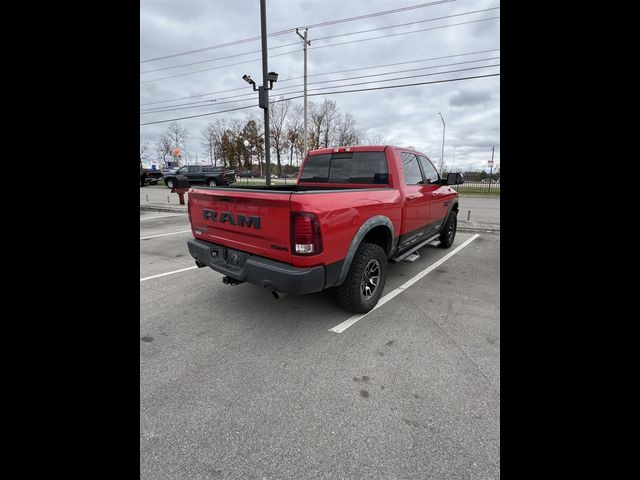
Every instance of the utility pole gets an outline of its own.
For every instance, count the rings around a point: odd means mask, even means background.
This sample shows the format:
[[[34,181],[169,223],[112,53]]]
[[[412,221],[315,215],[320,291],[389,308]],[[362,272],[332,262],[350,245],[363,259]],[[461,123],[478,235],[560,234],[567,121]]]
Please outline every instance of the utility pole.
[[[443,125],[443,130],[442,149],[440,165],[440,175],[442,175],[444,166],[444,147],[445,137],[446,125],[441,113],[438,114],[440,115]]]
[[[308,147],[307,142],[307,46],[310,45],[310,41],[307,38],[308,33],[308,29],[305,29],[304,36],[299,33],[296,27],[296,32],[303,42],[304,56],[304,137],[304,148],[303,157],[306,157]]]

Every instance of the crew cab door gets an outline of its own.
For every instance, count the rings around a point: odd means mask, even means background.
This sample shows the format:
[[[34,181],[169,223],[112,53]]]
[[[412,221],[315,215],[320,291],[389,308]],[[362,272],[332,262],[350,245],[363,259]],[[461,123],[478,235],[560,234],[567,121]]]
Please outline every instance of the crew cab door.
[[[426,185],[425,193],[430,196],[431,204],[429,227],[429,232],[433,231],[434,235],[441,228],[449,209],[451,202],[455,196],[455,192],[452,193],[452,189],[439,184],[440,177],[436,169],[427,157],[421,155],[417,155],[423,172],[425,187]]]
[[[193,183],[203,183],[204,181],[204,175],[202,171],[202,167],[200,166],[188,166],[187,177],[188,177],[190,182]]]
[[[408,152],[400,152],[400,165],[403,173],[405,186],[405,197],[403,225],[398,245],[399,250],[403,250],[427,238],[427,234],[431,231],[428,227],[430,221],[433,186],[425,185],[421,169],[417,158],[415,154]]]

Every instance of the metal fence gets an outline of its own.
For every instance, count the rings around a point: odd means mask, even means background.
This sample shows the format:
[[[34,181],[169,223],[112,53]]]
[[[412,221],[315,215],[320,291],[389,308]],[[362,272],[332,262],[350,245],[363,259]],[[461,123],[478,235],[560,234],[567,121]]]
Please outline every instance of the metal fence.
[[[464,184],[452,186],[457,192],[462,193],[500,194],[500,180],[499,175],[493,174],[489,179],[489,174],[482,172],[463,172]],[[446,177],[446,173],[442,176]]]

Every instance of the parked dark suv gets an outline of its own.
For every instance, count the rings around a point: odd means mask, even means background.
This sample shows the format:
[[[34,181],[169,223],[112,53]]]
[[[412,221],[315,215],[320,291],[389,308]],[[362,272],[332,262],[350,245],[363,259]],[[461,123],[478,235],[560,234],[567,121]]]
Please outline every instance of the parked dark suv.
[[[164,176],[165,185],[169,188],[173,188],[176,175],[181,175],[186,176],[189,180],[190,185],[195,184],[205,184],[212,187],[219,186],[226,186],[236,181],[235,171],[231,170],[225,170],[220,167],[215,167],[208,165],[188,165],[180,168],[175,172]]]

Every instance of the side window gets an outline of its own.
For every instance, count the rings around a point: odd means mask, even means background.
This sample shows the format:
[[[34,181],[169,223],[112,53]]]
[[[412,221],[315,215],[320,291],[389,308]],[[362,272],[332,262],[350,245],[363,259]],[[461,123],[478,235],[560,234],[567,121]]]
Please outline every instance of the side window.
[[[408,185],[422,184],[423,180],[421,172],[415,155],[405,152],[401,154],[401,162],[403,170],[404,170],[405,182]]]
[[[183,174],[187,172],[187,167],[183,167],[179,168],[176,172],[176,174]]]
[[[188,172],[191,173],[198,173],[199,169],[199,167],[197,166],[189,166],[188,168]]]
[[[421,163],[425,178],[428,183],[433,183],[438,181],[439,177],[436,169],[426,157],[422,156],[418,156],[420,163]]]

